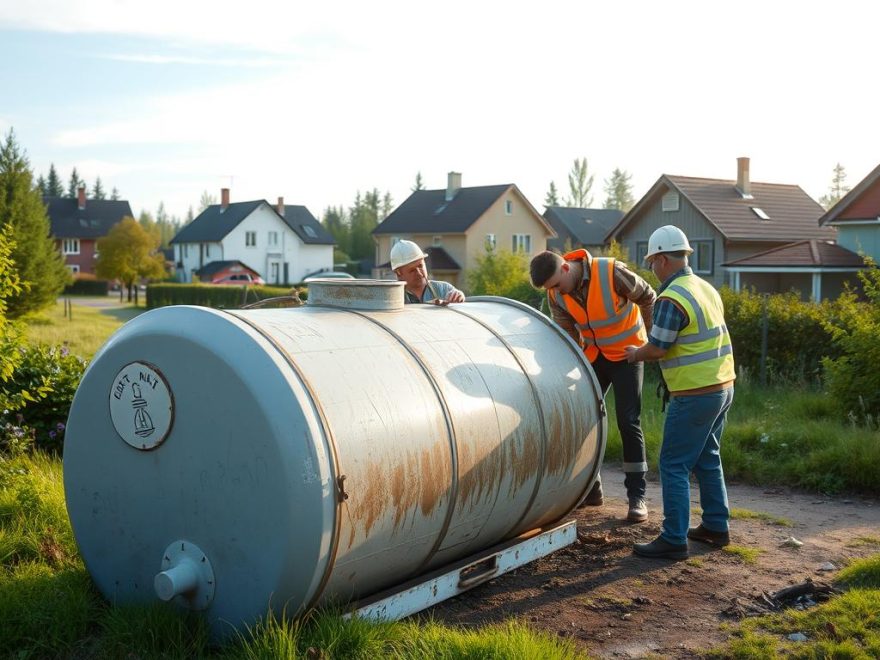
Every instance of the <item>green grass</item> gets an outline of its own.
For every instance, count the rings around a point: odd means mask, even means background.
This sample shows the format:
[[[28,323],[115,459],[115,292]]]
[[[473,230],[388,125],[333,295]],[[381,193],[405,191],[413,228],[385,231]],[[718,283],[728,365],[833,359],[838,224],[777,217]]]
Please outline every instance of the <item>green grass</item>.
[[[775,516],[771,514],[763,512],[758,512],[747,509],[739,508],[730,508],[730,515],[731,519],[749,519],[766,521],[778,526],[789,527],[793,526],[792,521],[782,517]]]
[[[861,559],[853,560],[850,564],[839,571],[837,575],[837,580],[843,584],[852,587],[860,587],[865,588],[880,589],[880,554]]]
[[[735,545],[729,545],[721,549],[726,553],[727,553],[736,557],[746,564],[756,564],[759,556],[764,552],[762,549]]]
[[[143,312],[144,308],[125,303],[109,308],[88,307],[85,303],[91,300],[101,300],[107,302],[119,302],[112,298],[102,299],[82,297],[72,297],[72,319],[64,318],[64,301],[58,300],[55,305],[40,313],[26,318],[26,336],[29,342],[53,345],[66,345],[75,354],[90,360],[99,347],[118,329],[126,322]]]
[[[219,647],[210,645],[207,624],[195,613],[181,613],[163,604],[112,607],[99,596],[78,554],[65,508],[61,460],[37,452],[13,458],[0,456],[0,658],[54,658],[58,657],[187,659],[192,658],[396,658],[547,658],[564,660],[582,657],[570,641],[535,631],[518,622],[470,629],[451,628],[431,621],[374,623],[359,619],[343,620],[337,611],[315,612],[298,621],[272,616]]]
[[[826,394],[810,388],[797,386],[764,388],[748,383],[740,383],[737,387],[722,439],[722,459],[726,478],[761,485],[767,484],[792,486],[823,493],[857,492],[863,494],[880,494],[880,481],[875,477],[880,461],[880,429],[855,425],[839,412]],[[660,402],[654,393],[657,384],[649,378],[644,383],[642,405],[642,423],[650,469],[656,473],[665,416],[660,410]],[[615,421],[613,395],[608,395],[608,442],[605,461],[623,462],[622,447]]]
[[[880,546],[880,537],[876,536],[864,536],[862,537],[857,537],[848,543],[847,544],[848,547],[858,547],[872,545],[876,545]]]

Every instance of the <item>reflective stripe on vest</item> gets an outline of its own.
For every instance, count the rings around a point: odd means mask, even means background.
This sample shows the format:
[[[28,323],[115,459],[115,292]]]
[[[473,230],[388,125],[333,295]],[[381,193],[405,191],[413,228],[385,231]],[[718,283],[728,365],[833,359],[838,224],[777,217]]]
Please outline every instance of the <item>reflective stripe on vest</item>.
[[[553,299],[565,308],[572,317],[583,341],[585,354],[590,362],[596,361],[600,353],[613,362],[627,358],[623,347],[630,345],[642,345],[648,340],[639,308],[630,301],[617,294],[613,286],[613,272],[615,260],[611,258],[593,258],[590,267],[590,278],[587,296],[587,310],[571,296],[566,294],[560,296],[553,290]],[[576,250],[563,256],[568,261],[585,260],[587,256],[586,250]]]
[[[722,304],[716,290],[703,280],[693,275],[685,275],[677,279],[661,293],[659,297],[677,301],[688,315],[688,324],[679,334],[673,345],[659,363],[670,391],[674,392],[699,388],[730,381],[736,377],[729,334],[723,318]]]

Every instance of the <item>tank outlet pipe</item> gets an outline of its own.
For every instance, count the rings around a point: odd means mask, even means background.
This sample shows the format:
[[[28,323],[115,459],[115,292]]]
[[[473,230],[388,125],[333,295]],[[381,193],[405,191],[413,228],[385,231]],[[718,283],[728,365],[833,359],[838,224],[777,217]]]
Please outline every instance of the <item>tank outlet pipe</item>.
[[[179,596],[182,604],[190,608],[199,610],[207,608],[214,596],[214,573],[210,562],[205,554],[193,543],[183,540],[174,542],[167,547],[163,556],[161,570],[154,578],[154,590],[160,599],[167,602]]]

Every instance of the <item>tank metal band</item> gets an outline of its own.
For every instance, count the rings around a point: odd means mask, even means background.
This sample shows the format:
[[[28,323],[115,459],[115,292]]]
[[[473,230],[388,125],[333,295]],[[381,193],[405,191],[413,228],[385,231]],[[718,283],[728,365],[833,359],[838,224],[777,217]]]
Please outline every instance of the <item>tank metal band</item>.
[[[453,311],[469,318],[495,336],[508,351],[520,368],[529,385],[535,405],[539,413],[541,436],[541,441],[540,461],[537,473],[537,478],[528,502],[522,514],[505,536],[515,530],[522,522],[530,512],[541,486],[546,466],[548,441],[543,408],[541,404],[537,389],[525,366],[510,344],[497,332],[483,321],[463,310],[461,305],[448,307]]]
[[[587,365],[589,364],[583,352],[570,336],[543,314],[532,307],[523,303],[499,296],[474,296],[467,299],[472,302],[491,302],[502,303],[516,308],[528,313],[533,317],[556,332],[567,341],[568,346],[581,362]],[[604,398],[595,375],[591,367],[585,370],[593,379],[597,396],[597,409],[601,411],[604,418],[605,412]],[[598,460],[594,468],[594,474],[586,481],[587,487],[578,499],[579,502],[584,499],[595,478],[599,475],[602,462]],[[460,310],[460,305],[450,307],[460,313],[465,313]],[[532,387],[534,392],[534,384]]]
[[[334,568],[338,550],[342,518],[341,511],[343,500],[340,490],[342,482],[341,469],[336,442],[324,411],[314,390],[290,354],[276,342],[274,338],[248,319],[228,310],[227,312],[254,330],[267,340],[281,355],[288,364],[300,382],[317,412],[320,424],[332,456],[333,482],[336,493],[336,512],[328,560],[320,581],[313,595],[302,610],[307,611],[315,605],[325,589]]]
[[[458,496],[459,470],[456,432],[448,405],[438,383],[428,367],[417,353],[405,342],[403,338],[378,320],[358,310],[327,305],[320,306],[355,314],[374,324],[390,335],[406,350],[419,366],[434,391],[442,410],[449,440],[452,474],[449,505],[437,538],[422,564],[412,574],[417,575],[423,571],[438,551],[446,537],[453,515]]]

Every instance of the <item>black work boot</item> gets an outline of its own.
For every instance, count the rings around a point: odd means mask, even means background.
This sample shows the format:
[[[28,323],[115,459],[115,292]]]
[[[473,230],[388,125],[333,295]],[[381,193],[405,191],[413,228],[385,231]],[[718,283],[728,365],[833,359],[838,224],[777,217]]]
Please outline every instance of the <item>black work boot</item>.
[[[633,549],[634,553],[643,557],[682,560],[688,558],[688,548],[687,544],[680,545],[671,543],[662,538],[662,536],[658,536],[655,540],[649,543],[638,544],[634,544]]]
[[[601,480],[597,478],[588,494],[578,507],[591,506],[602,506],[604,502],[604,499]]]
[[[718,532],[710,530],[700,524],[698,527],[690,528],[687,533],[687,537],[691,539],[720,547],[724,547],[730,544],[729,532]]]

